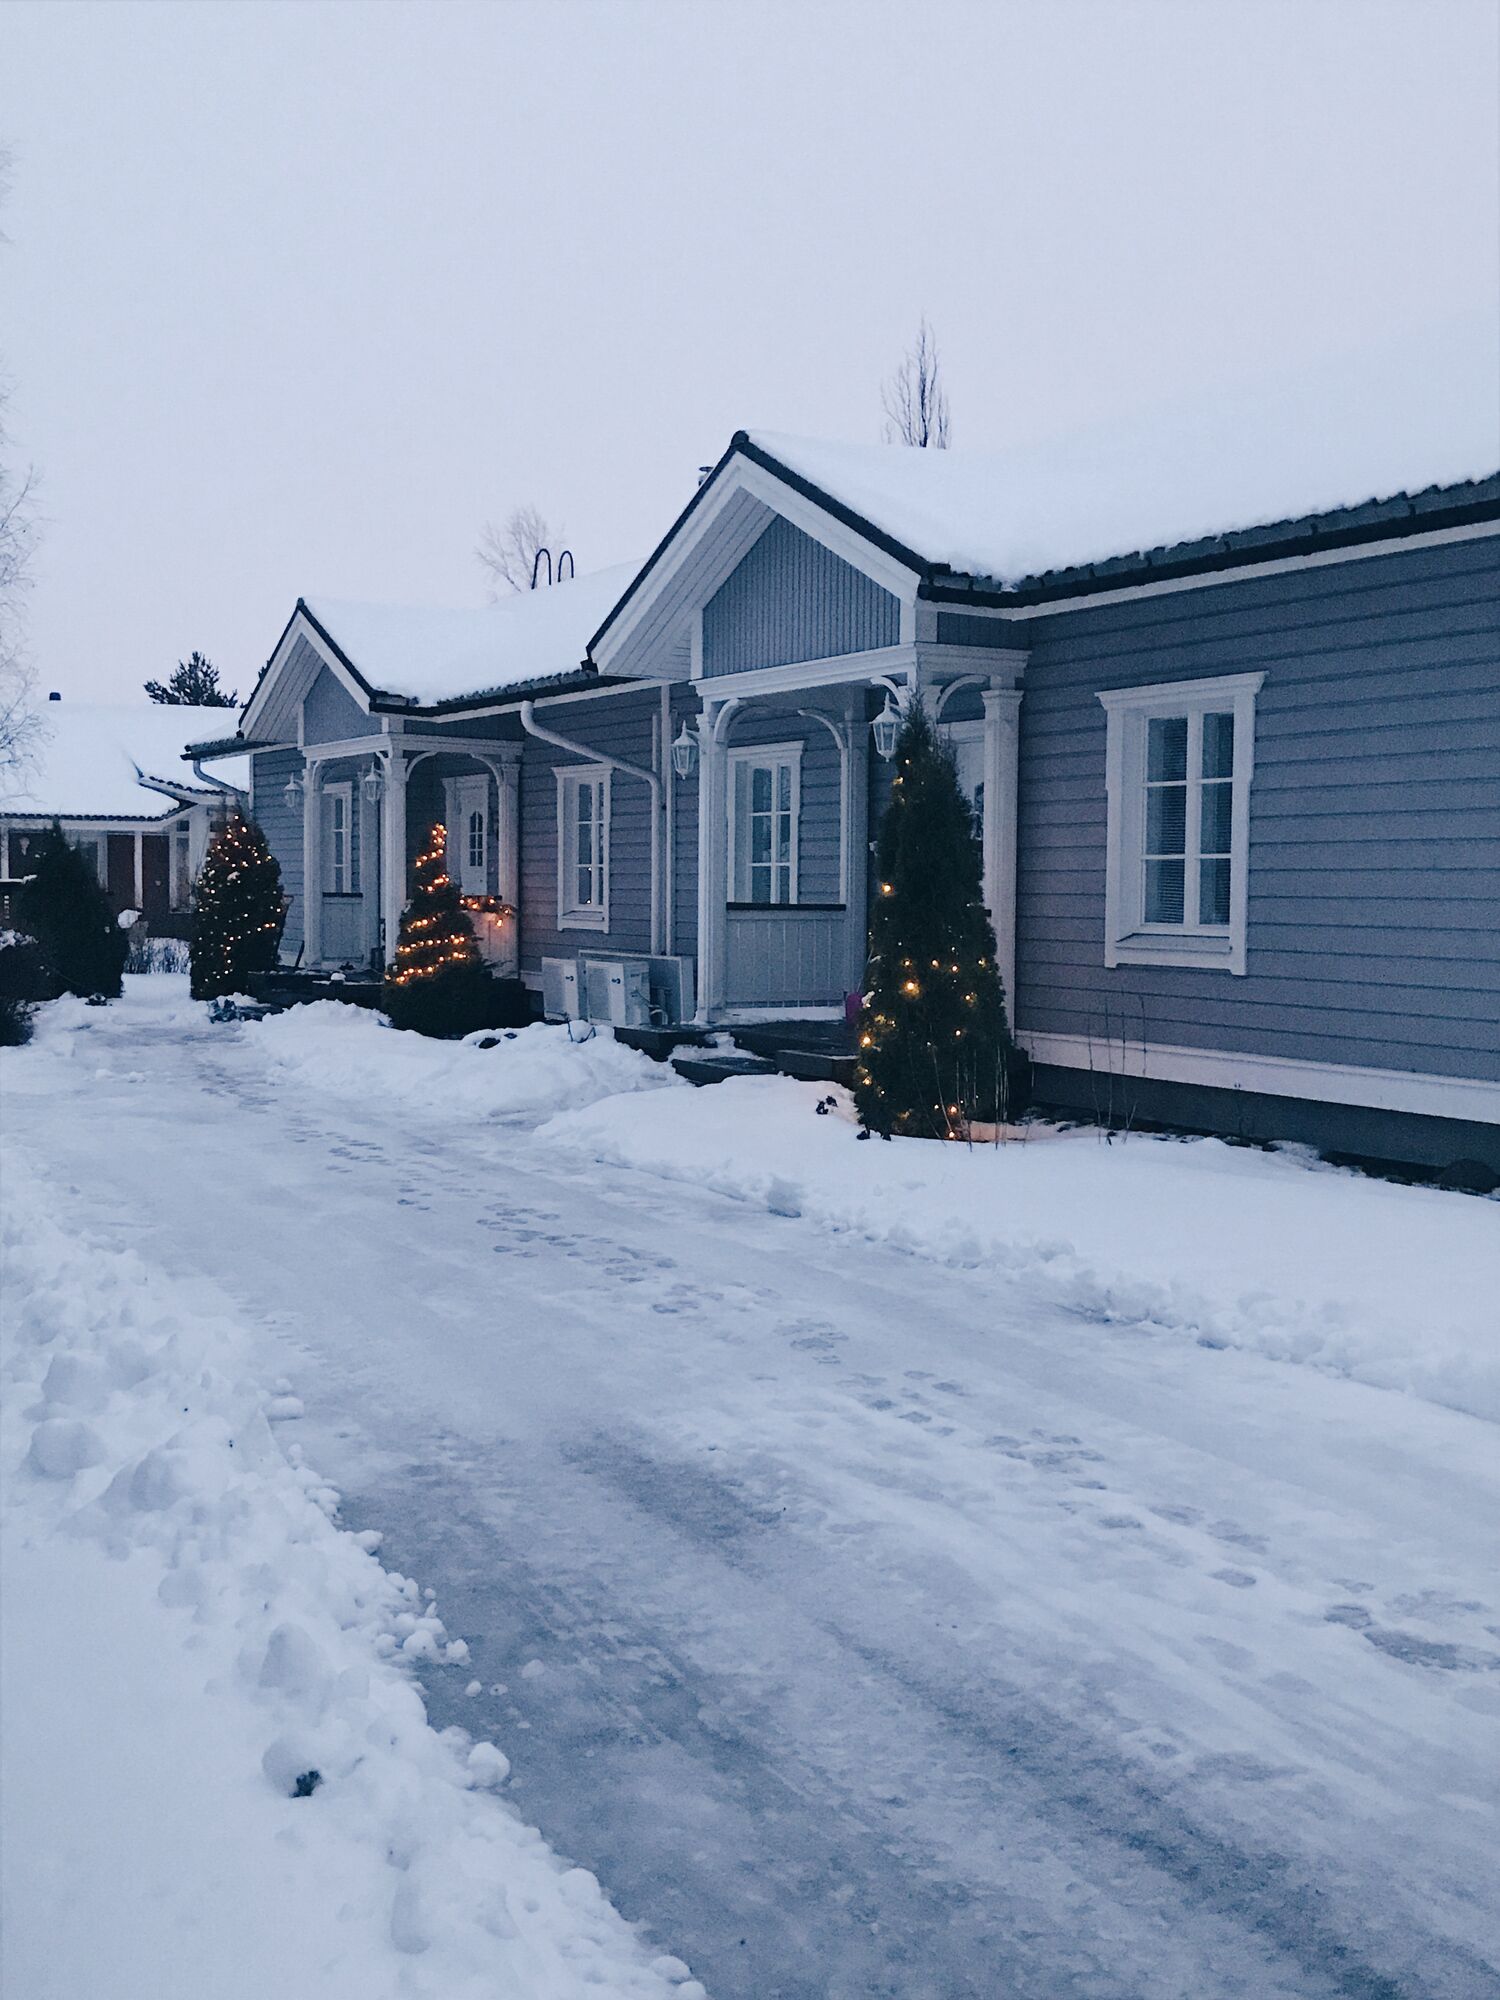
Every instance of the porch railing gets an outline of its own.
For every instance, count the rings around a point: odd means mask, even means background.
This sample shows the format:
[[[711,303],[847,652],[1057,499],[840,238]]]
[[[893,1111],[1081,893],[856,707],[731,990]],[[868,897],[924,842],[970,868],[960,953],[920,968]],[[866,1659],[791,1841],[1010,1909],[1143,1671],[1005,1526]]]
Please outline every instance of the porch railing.
[[[767,906],[731,905],[726,917],[725,1003],[732,1007],[799,1007],[837,1005],[858,983],[862,970],[847,910],[841,906]]]

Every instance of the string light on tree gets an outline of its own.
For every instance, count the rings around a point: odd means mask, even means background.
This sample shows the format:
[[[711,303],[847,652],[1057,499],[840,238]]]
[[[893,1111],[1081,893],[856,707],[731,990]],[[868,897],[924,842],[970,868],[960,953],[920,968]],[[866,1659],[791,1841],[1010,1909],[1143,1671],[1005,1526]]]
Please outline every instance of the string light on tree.
[[[994,960],[994,938],[983,902],[981,868],[970,813],[951,760],[919,702],[906,715],[896,747],[892,797],[880,830],[867,995],[857,1029],[856,1106],[870,1130],[950,1139],[967,1137],[973,1124],[999,1121],[1014,1111],[1016,1059]]]
[[[432,827],[423,850],[416,858],[412,901],[404,911],[394,957],[385,979],[383,1005],[395,1026],[434,1036],[462,1035],[489,1023],[495,1006],[492,984],[479,952],[466,903],[486,908],[492,898],[464,898],[446,871],[446,828],[440,823]]]
[[[233,811],[211,838],[195,888],[190,947],[191,992],[194,998],[207,999],[247,991],[253,978],[276,968],[287,905],[281,884],[280,869],[258,825]]]

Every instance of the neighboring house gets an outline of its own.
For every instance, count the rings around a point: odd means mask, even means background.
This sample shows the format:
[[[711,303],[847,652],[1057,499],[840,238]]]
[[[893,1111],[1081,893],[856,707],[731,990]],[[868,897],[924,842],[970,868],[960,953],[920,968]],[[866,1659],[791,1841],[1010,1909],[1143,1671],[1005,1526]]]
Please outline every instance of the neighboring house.
[[[891,724],[916,691],[949,737],[969,797],[1013,1020],[1052,1105],[1430,1164],[1477,1156],[1500,1168],[1500,475],[1468,480],[1429,460],[1422,489],[1346,506],[1366,477],[1288,479],[1226,497],[1234,466],[1175,481],[1124,458],[1092,467],[1053,455],[1028,468],[892,447],[840,447],[741,432],[646,563],[470,613],[395,613],[301,602],[251,700],[238,742],[254,751],[254,801],[291,882],[320,889],[295,921],[305,964],[365,963],[390,950],[416,841],[444,819],[464,888],[496,900],[489,955],[538,986],[544,957],[686,956],[700,1024],[842,1010],[863,979],[872,835],[888,796]]]
[[[230,718],[221,708],[155,704],[99,705],[52,700],[41,709],[39,741],[24,768],[7,776],[0,802],[0,893],[7,897],[28,874],[28,855],[38,835],[57,820],[70,841],[90,854],[117,913],[128,908],[141,912],[152,935],[183,935],[192,887],[213,823],[227,795],[248,781],[248,761],[237,757],[212,776],[184,770],[185,746]]]

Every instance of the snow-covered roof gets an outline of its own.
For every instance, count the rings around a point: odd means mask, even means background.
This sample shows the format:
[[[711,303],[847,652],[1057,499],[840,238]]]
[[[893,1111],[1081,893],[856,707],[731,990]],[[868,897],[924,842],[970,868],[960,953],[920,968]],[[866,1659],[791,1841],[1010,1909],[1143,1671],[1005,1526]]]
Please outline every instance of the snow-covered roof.
[[[153,819],[167,817],[180,808],[172,802],[212,797],[212,789],[201,785],[182,758],[188,744],[226,734],[234,719],[233,711],[217,707],[140,703],[128,705],[75,704],[65,701],[41,705],[39,739],[27,767],[7,779],[0,797],[0,811],[26,817]],[[217,760],[213,775],[242,789],[248,784],[248,759]],[[140,781],[143,774],[170,788],[173,798]]]
[[[628,563],[515,595],[480,609],[447,609],[353,603],[316,596],[302,599],[303,606],[372,691],[429,705],[470,698],[573,672],[583,665],[589,639],[637,572],[638,564]]]
[[[1496,369],[1493,332],[1462,325],[1439,331],[1419,347],[1400,342],[1291,379],[1179,402],[1130,421],[990,457],[951,450],[826,443],[759,430],[747,433],[751,445],[929,564],[1013,586],[1044,575],[1497,475],[1500,470],[1500,369]]]

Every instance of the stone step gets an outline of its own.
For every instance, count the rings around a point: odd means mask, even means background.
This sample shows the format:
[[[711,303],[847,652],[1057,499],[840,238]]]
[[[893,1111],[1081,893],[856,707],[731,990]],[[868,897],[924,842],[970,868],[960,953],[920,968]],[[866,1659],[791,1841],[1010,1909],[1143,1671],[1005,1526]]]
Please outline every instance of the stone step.
[[[673,1069],[688,1082],[700,1086],[718,1083],[733,1077],[771,1075],[776,1073],[776,1066],[770,1061],[736,1052],[721,1052],[704,1050],[672,1057],[671,1062]]]

